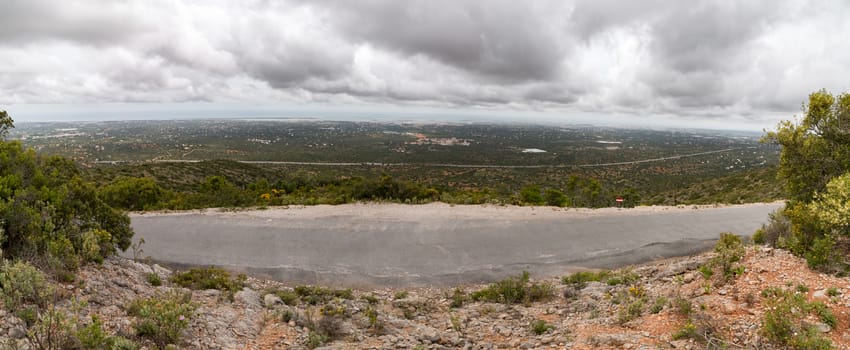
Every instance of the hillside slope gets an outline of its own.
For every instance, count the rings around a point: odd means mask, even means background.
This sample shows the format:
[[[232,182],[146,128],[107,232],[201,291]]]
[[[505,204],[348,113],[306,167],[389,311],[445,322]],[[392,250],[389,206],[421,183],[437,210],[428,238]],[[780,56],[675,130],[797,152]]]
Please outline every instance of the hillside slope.
[[[565,285],[559,280],[529,281],[528,286],[538,286],[542,297],[552,291],[551,298],[514,304],[472,301],[466,292],[480,290],[487,286],[467,286],[464,293],[449,289],[384,290],[347,292],[321,288],[292,287],[275,281],[248,279],[246,287],[229,299],[226,292],[215,290],[191,290],[191,300],[200,306],[180,341],[182,349],[257,349],[302,348],[321,345],[336,349],[383,349],[406,348],[426,349],[565,348],[585,349],[606,348],[675,348],[694,349],[723,344],[731,348],[783,348],[764,331],[769,311],[782,309],[782,296],[816,306],[803,308],[809,313],[784,315],[783,319],[799,320],[817,330],[812,339],[828,338],[836,348],[850,348],[849,324],[850,294],[846,279],[810,271],[804,261],[782,250],[760,247],[747,247],[741,260],[739,275],[721,286],[716,273],[709,279],[699,270],[718,254],[712,253],[643,265],[609,274],[606,283],[590,282]],[[172,272],[156,265],[149,265],[118,258],[110,258],[101,266],[88,266],[82,269],[77,284],[61,285],[67,297],[58,306],[68,309],[73,299],[87,302],[81,312],[85,320],[96,314],[107,332],[134,338],[134,318],[127,315],[127,307],[134,299],[180,288],[167,281]],[[28,345],[23,320],[0,308],[0,339],[7,344]],[[149,281],[151,272],[167,282],[155,288]],[[800,324],[792,322],[791,331]]]

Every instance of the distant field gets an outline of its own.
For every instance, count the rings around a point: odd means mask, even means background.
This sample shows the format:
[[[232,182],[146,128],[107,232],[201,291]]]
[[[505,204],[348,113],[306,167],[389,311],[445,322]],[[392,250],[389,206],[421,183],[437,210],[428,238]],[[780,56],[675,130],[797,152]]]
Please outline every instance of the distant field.
[[[191,191],[208,176],[223,175],[236,185],[244,187],[262,178],[272,182],[298,177],[316,179],[377,178],[383,175],[451,191],[487,191],[508,199],[527,185],[563,190],[575,183],[576,178],[598,180],[605,198],[592,206],[603,206],[617,196],[629,194],[644,204],[738,203],[775,200],[783,196],[773,178],[778,157],[778,148],[758,143],[759,134],[690,130],[634,130],[581,126],[562,127],[527,125],[380,123],[357,122],[233,120],[189,121],[143,121],[19,124],[12,136],[41,152],[67,156],[84,165],[90,178],[105,184],[120,176],[149,176],[170,190]],[[161,163],[156,162],[213,160],[291,162],[319,164],[242,164],[233,162]],[[343,165],[327,165],[323,163],[347,163]]]

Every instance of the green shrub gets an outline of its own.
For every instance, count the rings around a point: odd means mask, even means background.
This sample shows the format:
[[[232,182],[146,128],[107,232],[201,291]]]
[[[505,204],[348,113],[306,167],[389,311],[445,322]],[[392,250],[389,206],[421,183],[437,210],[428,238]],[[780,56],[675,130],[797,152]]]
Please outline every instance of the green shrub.
[[[46,306],[53,294],[53,286],[49,284],[44,274],[26,261],[7,262],[0,262],[0,295],[3,299],[5,305],[8,310],[16,311],[26,304],[31,304],[42,307]]]
[[[637,318],[641,316],[643,312],[644,303],[644,299],[633,299],[629,304],[624,307],[621,307],[618,316],[618,322],[622,324]]]
[[[545,192],[545,201],[547,205],[551,206],[564,207],[569,205],[569,201],[567,197],[560,191],[556,189],[547,189]]]
[[[612,275],[610,271],[605,270],[597,272],[588,272],[590,271],[577,272],[562,278],[562,283],[566,285],[570,285],[577,289],[584,289],[587,285],[588,282],[603,282],[607,280]]]
[[[337,298],[350,300],[354,298],[353,293],[351,289],[331,289],[318,286],[306,286],[302,285],[294,287],[294,292],[298,295],[301,300],[310,305],[317,305],[329,302]]]
[[[149,284],[153,286],[161,286],[162,284],[162,280],[158,274],[153,272],[146,274],[146,279]]]
[[[700,267],[700,271],[707,280],[715,275],[715,271],[719,271],[717,282],[718,285],[722,285],[743,272],[745,270],[736,264],[743,256],[745,252],[743,244],[739,236],[729,233],[721,233],[720,238],[716,244],[714,250],[716,254],[707,264]]]
[[[400,299],[404,299],[408,297],[408,292],[406,291],[399,291],[394,294],[394,299],[398,300]]]
[[[120,336],[112,336],[107,339],[107,347],[104,349],[115,350],[137,350],[141,347],[133,341]]]
[[[316,332],[310,332],[306,341],[304,345],[310,349],[314,349],[319,347],[325,344],[329,340],[327,336]]]
[[[612,273],[611,277],[608,277],[606,283],[611,286],[634,284],[640,279],[640,276],[629,269],[624,269]]]
[[[77,347],[78,340],[75,336],[75,330],[77,326],[76,321],[73,317],[69,317],[66,313],[53,307],[50,307],[39,314],[38,319],[27,331],[27,339],[37,349],[72,349]]]
[[[677,332],[672,335],[672,340],[686,339],[684,338],[693,339],[698,339],[697,331],[696,333],[697,328],[694,324],[692,319],[689,318],[683,326]]]
[[[296,306],[299,302],[299,295],[295,291],[289,290],[277,290],[272,293],[279,297],[280,297],[283,303],[290,306]]]
[[[206,268],[194,268],[187,271],[174,273],[170,279],[170,281],[182,287],[197,290],[215,289],[231,293],[236,293],[244,288],[245,280],[245,276],[241,275],[236,278],[231,278],[230,273],[220,268],[214,267]]]
[[[531,324],[531,329],[533,333],[537,335],[541,335],[555,328],[553,325],[549,324],[544,320],[538,320],[540,319],[533,321]]]
[[[467,295],[464,290],[460,287],[456,287],[453,291],[450,297],[451,299],[450,308],[458,308],[463,306],[467,299]]]
[[[103,324],[97,316],[92,316],[92,323],[76,331],[76,336],[80,343],[83,349],[92,349],[90,350],[107,349],[111,344],[107,333],[103,328]]]
[[[766,242],[765,232],[764,228],[761,228],[756,230],[752,236],[753,243],[758,244],[765,244]]]
[[[821,320],[823,322],[828,325],[834,329],[837,325],[837,320],[833,312],[822,302],[815,302],[810,304],[810,305],[814,312]]]
[[[176,291],[157,295],[153,297],[134,300],[127,308],[128,314],[136,318],[134,327],[138,336],[151,341],[161,348],[169,344],[176,344],[179,340],[182,331],[188,327],[197,307],[191,300],[191,293],[180,293]]]
[[[681,315],[686,316],[690,316],[694,312],[693,305],[690,300],[687,299],[680,296],[677,296],[672,302],[675,310]]]
[[[128,216],[124,213],[114,210],[97,197],[95,185],[82,180],[79,169],[73,161],[64,158],[39,155],[34,150],[25,148],[17,141],[0,141],[0,200],[0,222],[4,238],[0,243],[4,257],[12,259],[26,259],[46,268],[61,270],[75,270],[81,262],[98,261],[115,253],[116,249],[128,249],[133,234]]]
[[[803,254],[808,264],[808,266],[814,269],[827,269],[836,262],[839,261],[839,257],[835,254],[835,241],[829,234],[815,239],[814,240],[811,247]]]
[[[518,276],[507,278],[501,281],[494,283],[483,289],[476,291],[471,294],[471,299],[475,301],[485,301],[509,304],[540,301],[548,299],[554,296],[554,287],[546,284],[529,284],[530,275],[527,271]]]
[[[368,294],[364,295],[362,295],[361,298],[362,299],[366,301],[370,304],[373,305],[378,303],[378,299],[374,295]]]
[[[657,297],[650,310],[651,313],[656,314],[662,311],[666,304],[668,303],[667,298],[663,297],[664,296],[660,296],[658,297]]]
[[[835,318],[831,311],[822,303],[807,303],[804,294],[777,288],[763,290],[762,294],[765,298],[766,309],[762,319],[762,332],[768,340],[779,345],[795,349],[827,349],[832,347],[831,342],[805,321],[806,316],[813,311],[826,323],[836,324]]]
[[[833,287],[829,287],[827,290],[827,295],[831,297],[835,297],[841,294],[840,293],[838,289],[839,288]]]
[[[544,199],[541,193],[541,189],[537,186],[527,186],[522,189],[520,193],[521,201],[528,204],[533,205],[541,205],[544,203]]]

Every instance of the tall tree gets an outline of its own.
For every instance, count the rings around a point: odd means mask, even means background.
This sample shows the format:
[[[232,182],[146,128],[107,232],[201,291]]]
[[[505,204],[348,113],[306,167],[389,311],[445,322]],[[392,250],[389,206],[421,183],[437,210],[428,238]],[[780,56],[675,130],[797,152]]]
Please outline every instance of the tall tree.
[[[824,90],[810,94],[808,104],[804,106],[804,114],[801,122],[784,121],[780,123],[776,131],[768,132],[763,141],[774,143],[782,146],[778,176],[783,180],[792,200],[806,202],[810,202],[818,192],[823,191],[830,180],[850,170],[850,94],[845,93],[835,96]]]
[[[4,139],[7,135],[10,129],[14,127],[14,120],[10,117],[6,111],[0,111],[0,139]]]

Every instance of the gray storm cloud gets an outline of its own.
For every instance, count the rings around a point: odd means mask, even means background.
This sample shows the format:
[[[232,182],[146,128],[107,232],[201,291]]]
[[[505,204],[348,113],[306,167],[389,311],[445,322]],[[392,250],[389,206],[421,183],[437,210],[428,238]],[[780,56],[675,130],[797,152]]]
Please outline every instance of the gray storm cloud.
[[[0,104],[131,102],[160,103],[190,101],[239,102],[358,103],[474,108],[478,107],[712,118],[769,119],[795,112],[806,95],[815,89],[848,90],[850,72],[849,3],[838,0],[813,3],[795,0],[771,1],[534,1],[490,0],[238,1],[163,0],[87,1],[8,0],[0,2]]]

